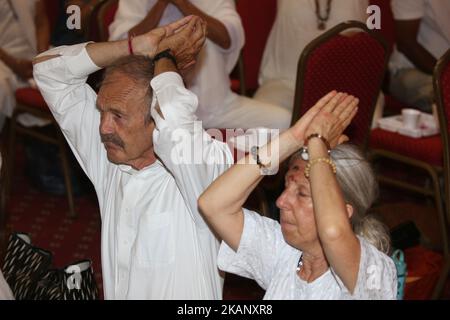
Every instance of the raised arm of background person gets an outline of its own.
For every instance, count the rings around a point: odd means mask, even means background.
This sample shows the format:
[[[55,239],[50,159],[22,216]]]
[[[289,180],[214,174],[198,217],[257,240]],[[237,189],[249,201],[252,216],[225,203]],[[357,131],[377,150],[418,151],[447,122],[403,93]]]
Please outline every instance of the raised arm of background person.
[[[50,43],[50,39],[51,35],[50,24],[46,9],[45,0],[38,0],[36,3],[35,24],[36,28],[36,34],[37,52],[40,53],[45,51],[49,49]]]
[[[242,233],[244,220],[242,207],[250,194],[262,178],[259,167],[251,154],[240,161],[216,180],[211,185],[199,198],[199,206],[206,219],[215,231],[233,250],[237,251]],[[303,146],[306,131],[309,126],[317,122],[319,126],[325,126],[330,133],[330,142],[332,146],[336,146],[340,140],[342,133],[356,114],[357,104],[354,100],[342,100],[344,94],[332,92],[323,98],[313,107],[291,128],[265,147],[260,149],[261,163],[270,164],[276,167]],[[267,150],[272,150],[271,144],[279,144],[279,152],[271,153]],[[322,113],[327,116],[318,118],[317,115]],[[339,116],[345,112],[346,116]]]
[[[128,36],[136,36],[145,33],[154,28],[158,25],[165,10],[167,8],[168,2],[164,0],[158,0],[148,13],[145,18],[132,28],[128,31]]]
[[[166,0],[169,2],[173,3],[185,16],[190,15],[195,15],[200,17],[205,20],[207,24],[208,38],[215,43],[224,49],[229,49],[231,46],[231,38],[229,33],[226,27],[219,17],[214,17],[207,14],[198,7],[194,5],[191,1],[187,0]],[[224,1],[222,5],[223,7],[224,5],[226,10],[235,10],[232,8],[227,8],[228,4]]]

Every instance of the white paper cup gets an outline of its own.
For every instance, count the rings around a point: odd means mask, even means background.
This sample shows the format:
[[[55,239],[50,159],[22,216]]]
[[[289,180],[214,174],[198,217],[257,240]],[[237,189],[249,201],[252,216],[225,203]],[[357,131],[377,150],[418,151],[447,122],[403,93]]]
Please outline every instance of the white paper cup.
[[[421,112],[417,110],[413,109],[403,109],[402,112],[402,117],[403,125],[405,128],[412,129],[417,129],[419,125],[419,123]]]

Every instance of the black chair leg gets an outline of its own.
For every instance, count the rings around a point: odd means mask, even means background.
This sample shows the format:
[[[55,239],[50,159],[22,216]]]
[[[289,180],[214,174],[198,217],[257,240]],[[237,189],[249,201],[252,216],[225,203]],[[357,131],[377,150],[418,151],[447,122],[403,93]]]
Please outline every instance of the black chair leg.
[[[73,193],[72,185],[70,177],[70,170],[66,147],[65,142],[63,135],[59,131],[58,135],[59,149],[60,153],[61,161],[64,177],[66,189],[66,193],[69,206],[69,218],[76,218],[77,216],[75,209]]]

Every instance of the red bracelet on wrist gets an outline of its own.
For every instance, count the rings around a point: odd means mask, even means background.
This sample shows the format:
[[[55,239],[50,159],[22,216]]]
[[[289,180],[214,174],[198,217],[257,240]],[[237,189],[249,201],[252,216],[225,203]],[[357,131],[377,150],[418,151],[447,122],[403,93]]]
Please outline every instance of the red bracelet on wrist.
[[[133,38],[131,35],[128,39],[128,45],[129,53],[130,55],[134,55],[134,53],[132,43]]]

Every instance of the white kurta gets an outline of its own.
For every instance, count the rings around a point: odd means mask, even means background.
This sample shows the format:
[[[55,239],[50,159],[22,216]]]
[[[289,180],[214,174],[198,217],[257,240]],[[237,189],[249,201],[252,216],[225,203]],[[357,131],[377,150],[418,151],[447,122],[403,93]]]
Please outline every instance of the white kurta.
[[[361,248],[361,256],[357,282],[353,294],[349,292],[337,274],[331,268],[312,283],[308,283],[297,276],[297,267],[301,252],[287,244],[284,239],[279,223],[253,212],[244,209],[244,227],[239,246],[238,251],[234,251],[223,242],[220,249],[218,260],[219,269],[253,279],[267,291],[263,299],[292,300],[345,300],[352,299],[369,300],[376,299],[389,300],[396,299],[397,291],[397,281],[396,268],[391,258],[378,250],[364,239],[359,237]]]
[[[258,127],[281,128],[287,128],[290,123],[291,114],[279,107],[239,96],[231,91],[229,75],[235,66],[239,57],[240,51],[244,45],[244,32],[240,17],[236,10],[234,0],[191,0],[189,1],[208,15],[222,22],[227,30],[231,40],[230,48],[224,49],[208,39],[197,59],[197,63],[193,72],[189,74],[187,81],[187,87],[199,97],[199,107],[196,114],[204,123],[205,127],[212,128],[253,128]],[[127,39],[128,31],[143,20],[155,4],[157,0],[123,0],[119,2],[119,7],[114,20],[110,27],[110,40]],[[159,26],[168,24],[183,17],[182,13],[173,4],[169,4],[159,22]]]
[[[391,3],[394,19],[399,20],[421,20],[417,41],[432,54],[437,59],[444,55],[446,51],[450,48],[450,1],[446,0],[393,0]],[[414,64],[402,53],[395,49],[390,61],[390,67],[392,71],[405,68],[415,68]]]
[[[305,47],[314,39],[326,31],[340,23],[349,20],[365,21],[367,16],[366,12],[369,0],[336,0],[332,1],[329,19],[326,25],[326,30],[319,30],[317,22],[315,0],[278,0],[277,7],[277,15],[266,45],[261,66],[259,80],[261,87],[255,97],[260,100],[281,105],[288,109],[292,109],[295,91],[295,86],[297,75],[297,67],[300,55]],[[321,7],[321,15],[325,16],[327,0],[319,0]]]
[[[39,87],[78,160],[95,187],[99,201],[102,221],[102,265],[105,299],[218,299],[222,297],[223,280],[219,275],[216,263],[218,243],[197,210],[197,198],[211,182],[226,170],[234,161],[226,145],[210,138],[201,127],[193,125],[197,99],[192,93],[185,89],[179,74],[168,72],[155,77],[151,83],[154,93],[154,102],[158,102],[165,119],[152,110],[156,126],[153,136],[155,152],[161,160],[139,172],[127,166],[118,166],[109,162],[99,134],[100,115],[96,108],[96,94],[85,82],[89,74],[98,69],[82,45],[52,49],[45,54],[61,54],[62,56],[36,65],[34,74]],[[192,145],[203,146],[194,150],[201,155],[214,160],[214,164],[186,164],[181,156],[192,151]],[[186,143],[171,138],[177,128],[177,137]]]

